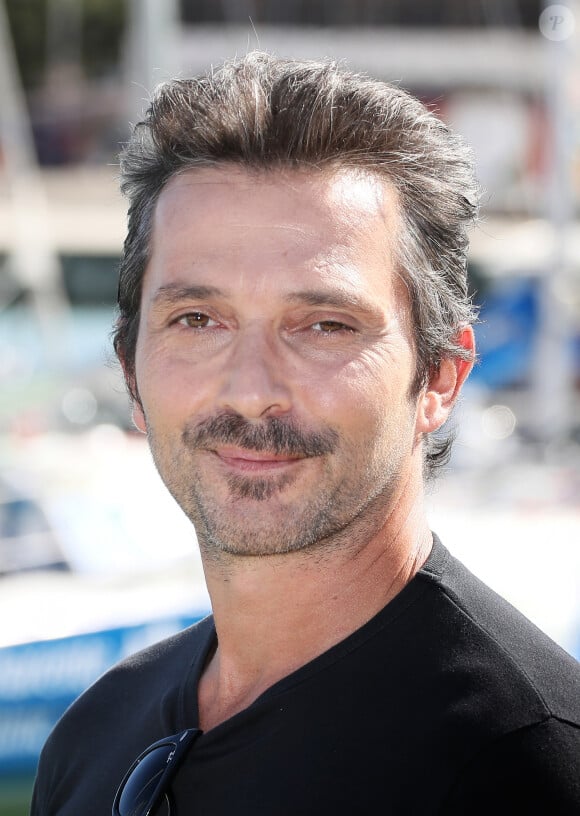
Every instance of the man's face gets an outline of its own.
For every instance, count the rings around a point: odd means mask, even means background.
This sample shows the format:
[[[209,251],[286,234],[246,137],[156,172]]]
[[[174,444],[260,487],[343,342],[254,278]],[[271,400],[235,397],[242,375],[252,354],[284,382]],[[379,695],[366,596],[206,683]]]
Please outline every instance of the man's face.
[[[141,319],[136,354],[136,383],[141,402],[134,413],[137,426],[147,431],[156,465],[169,490],[195,525],[202,548],[209,552],[260,555],[293,551],[350,539],[357,528],[369,536],[379,529],[398,500],[412,469],[419,465],[416,402],[409,394],[415,365],[406,290],[394,271],[394,243],[399,229],[395,193],[374,176],[347,171],[331,174],[312,171],[253,173],[237,168],[192,170],[173,178],[162,192],[155,213],[150,261],[144,278]]]

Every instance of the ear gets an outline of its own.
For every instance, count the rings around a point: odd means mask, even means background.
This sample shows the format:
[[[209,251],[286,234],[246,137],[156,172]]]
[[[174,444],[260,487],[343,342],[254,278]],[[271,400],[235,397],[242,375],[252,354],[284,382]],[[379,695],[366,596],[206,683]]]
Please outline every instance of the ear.
[[[132,405],[132,420],[134,425],[137,430],[144,434],[147,434],[147,426],[145,416],[141,405],[139,401],[134,401]]]
[[[456,338],[457,343],[470,354],[470,360],[464,360],[458,357],[447,357],[441,360],[439,367],[433,371],[428,383],[419,396],[417,418],[417,431],[422,434],[429,434],[441,427],[449,417],[462,387],[472,368],[475,360],[475,341],[472,327],[464,327]]]
[[[136,386],[136,380],[134,370],[130,370],[123,355],[117,351],[119,361],[121,365],[128,393],[131,399],[131,415],[132,421],[136,429],[142,433],[147,434],[147,426],[145,417]]]

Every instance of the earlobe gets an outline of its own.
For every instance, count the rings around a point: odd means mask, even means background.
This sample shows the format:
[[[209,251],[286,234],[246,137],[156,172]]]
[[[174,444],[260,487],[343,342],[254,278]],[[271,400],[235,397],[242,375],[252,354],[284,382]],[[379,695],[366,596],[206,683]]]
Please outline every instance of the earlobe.
[[[128,367],[124,354],[117,348],[118,358],[122,368],[126,386],[131,400],[131,417],[134,427],[143,434],[147,434],[147,426],[145,416],[140,401],[137,389],[134,369]]]
[[[418,430],[422,433],[431,433],[441,427],[448,419],[463,385],[473,366],[475,358],[475,344],[473,331],[471,327],[465,327],[457,338],[459,345],[469,353],[470,359],[465,360],[459,357],[447,357],[441,360],[437,370],[433,371],[428,383],[420,398],[418,406]]]
[[[135,428],[143,434],[147,434],[147,426],[144,414],[142,408],[138,402],[134,402],[132,406],[132,420]]]

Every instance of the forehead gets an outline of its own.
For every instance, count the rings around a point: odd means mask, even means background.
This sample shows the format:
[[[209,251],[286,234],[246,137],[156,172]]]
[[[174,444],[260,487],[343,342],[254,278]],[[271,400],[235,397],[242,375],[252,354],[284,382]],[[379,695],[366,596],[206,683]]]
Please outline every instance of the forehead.
[[[218,167],[187,170],[173,177],[160,194],[154,215],[154,233],[178,229],[182,223],[194,219],[209,226],[216,221],[232,227],[250,228],[259,224],[272,225],[276,222],[301,225],[305,233],[327,231],[330,236],[336,233],[344,235],[345,227],[349,233],[379,228],[382,234],[391,237],[396,229],[398,218],[397,198],[393,187],[377,174],[353,169],[322,170],[314,169],[288,170],[256,170],[225,164]],[[306,229],[306,224],[311,224],[311,230]]]
[[[188,170],[172,178],[161,193],[155,211],[149,260],[144,279],[144,295],[146,299],[160,288],[191,283],[218,285],[233,293],[265,293],[285,297],[294,289],[305,289],[311,284],[337,289],[364,290],[370,298],[398,298],[400,290],[393,250],[399,223],[396,194],[389,184],[375,174],[356,170],[253,170],[225,164],[218,167]]]

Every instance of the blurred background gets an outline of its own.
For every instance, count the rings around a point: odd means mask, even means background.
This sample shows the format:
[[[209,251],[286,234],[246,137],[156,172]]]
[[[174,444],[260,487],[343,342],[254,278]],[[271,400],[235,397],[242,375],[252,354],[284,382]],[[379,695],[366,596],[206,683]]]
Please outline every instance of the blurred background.
[[[156,84],[174,75],[188,76],[255,47],[294,57],[335,57],[351,68],[402,84],[432,107],[472,143],[485,196],[482,224],[473,234],[469,269],[472,291],[482,310],[477,332],[480,360],[456,414],[457,438],[452,464],[430,493],[432,525],[452,551],[577,658],[580,651],[580,3],[549,4],[534,0],[83,0],[0,0],[0,816],[26,814],[39,748],[67,704],[115,660],[206,614],[208,607],[194,533],[164,489],[152,465],[144,440],[132,431],[126,393],[109,344],[127,207],[117,190],[117,153]]]

